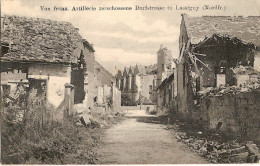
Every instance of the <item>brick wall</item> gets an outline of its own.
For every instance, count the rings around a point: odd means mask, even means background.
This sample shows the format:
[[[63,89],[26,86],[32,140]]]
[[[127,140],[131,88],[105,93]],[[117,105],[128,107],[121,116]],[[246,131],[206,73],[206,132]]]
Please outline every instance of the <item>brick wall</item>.
[[[260,95],[260,88],[250,92],[241,92],[237,94],[231,93],[224,94],[220,96],[210,96],[204,97],[200,99],[200,106],[197,108],[198,112],[197,120],[200,120],[205,129],[215,129],[219,122],[222,122],[222,127],[221,125],[220,131],[234,135],[242,136],[246,136],[250,138],[256,139],[260,139],[260,101],[259,103]]]

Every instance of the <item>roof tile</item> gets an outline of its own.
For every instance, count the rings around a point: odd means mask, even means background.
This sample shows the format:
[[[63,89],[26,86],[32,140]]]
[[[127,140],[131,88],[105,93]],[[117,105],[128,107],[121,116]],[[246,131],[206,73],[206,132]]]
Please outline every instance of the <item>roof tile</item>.
[[[247,42],[251,42],[257,46],[260,46],[260,16],[239,17],[221,16],[213,16],[193,17],[185,16],[185,24],[187,28],[188,34],[191,38],[191,42],[192,44],[196,44],[201,41],[205,39],[205,37],[210,37],[214,34],[225,34],[234,37],[238,37],[238,38]]]
[[[11,47],[11,52],[2,56],[1,59],[4,60],[9,60],[14,59],[17,61],[36,61],[53,62],[72,63],[76,62],[76,55],[72,54],[73,50],[77,47],[78,42],[82,42],[82,38],[78,32],[72,24],[67,22],[61,22],[45,19],[36,18],[32,18],[13,16],[6,16],[2,17],[4,24],[1,28],[1,42],[13,43]]]

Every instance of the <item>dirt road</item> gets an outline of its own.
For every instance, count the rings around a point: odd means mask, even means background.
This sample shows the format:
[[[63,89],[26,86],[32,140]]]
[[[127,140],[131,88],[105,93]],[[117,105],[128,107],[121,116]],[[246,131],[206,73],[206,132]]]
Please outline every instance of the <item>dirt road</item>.
[[[138,122],[134,115],[142,116],[146,116],[144,112],[140,112],[140,111],[128,111],[128,115],[132,117],[129,118],[107,130],[106,131],[101,139],[101,143],[98,150],[99,160],[99,164],[180,164],[184,163],[189,164],[209,163],[197,154],[191,151],[183,144],[179,142],[175,139],[175,134],[171,131],[166,130],[166,125],[158,124]]]

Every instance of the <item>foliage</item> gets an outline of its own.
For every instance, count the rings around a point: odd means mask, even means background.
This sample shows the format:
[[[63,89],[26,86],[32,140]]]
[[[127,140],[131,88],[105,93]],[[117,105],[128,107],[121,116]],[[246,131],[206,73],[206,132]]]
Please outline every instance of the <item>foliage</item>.
[[[95,163],[95,154],[92,149],[97,143],[97,129],[90,129],[80,126],[75,125],[73,117],[68,118],[71,120],[66,120],[61,123],[52,120],[52,116],[54,109],[50,104],[44,102],[44,94],[38,96],[36,90],[32,90],[28,96],[28,104],[19,104],[19,102],[13,101],[8,102],[3,102],[1,112],[1,162],[4,164],[91,164]]]
[[[126,94],[121,94],[121,105],[124,106],[133,106],[138,105],[136,103],[132,101],[130,97]]]

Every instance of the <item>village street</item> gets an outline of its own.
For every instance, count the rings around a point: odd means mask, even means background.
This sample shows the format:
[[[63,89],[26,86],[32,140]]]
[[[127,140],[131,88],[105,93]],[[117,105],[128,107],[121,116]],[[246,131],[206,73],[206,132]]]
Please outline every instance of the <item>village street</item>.
[[[128,118],[120,123],[117,124],[106,130],[104,134],[101,138],[101,142],[98,148],[98,159],[100,164],[163,164],[192,164],[207,163],[209,162],[202,158],[197,154],[188,149],[188,147],[182,143],[177,141],[175,137],[175,133],[169,130],[166,130],[166,125],[150,123],[138,122],[143,118],[153,117],[150,115],[146,115],[144,110],[128,110],[127,113]]]
[[[260,21],[259,12],[251,12],[256,4],[248,5],[233,2],[229,5],[240,5],[237,11],[233,9],[224,13],[185,13],[175,12],[170,8],[171,3],[165,2],[169,13],[136,12],[114,13],[115,10],[134,5],[133,3],[126,4],[119,2],[113,3],[111,10],[83,14],[83,11],[60,13],[56,11],[59,7],[88,5],[97,8],[110,8],[111,4],[103,2],[96,4],[91,2],[77,3],[25,3],[6,1],[1,8],[5,8],[1,17],[0,86],[1,164],[147,164],[158,164],[259,163],[260,159]],[[145,5],[158,7],[159,3]],[[50,12],[53,4],[54,12]],[[13,9],[8,6],[18,6]],[[245,12],[246,6],[249,13]]]

